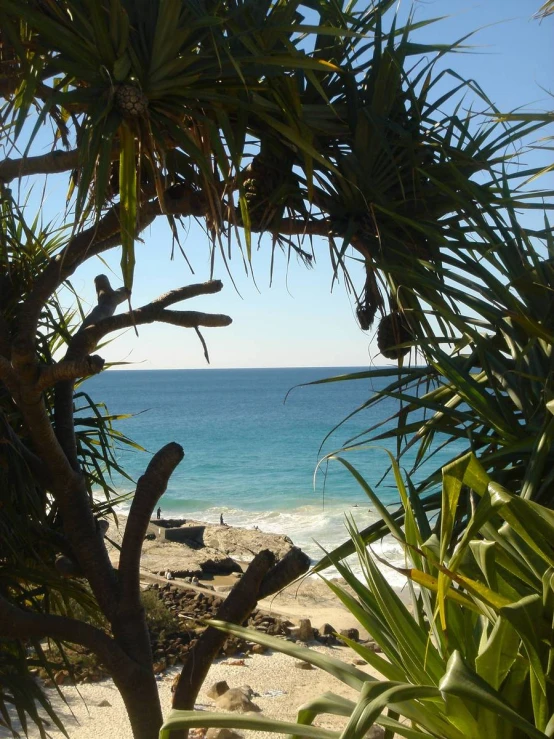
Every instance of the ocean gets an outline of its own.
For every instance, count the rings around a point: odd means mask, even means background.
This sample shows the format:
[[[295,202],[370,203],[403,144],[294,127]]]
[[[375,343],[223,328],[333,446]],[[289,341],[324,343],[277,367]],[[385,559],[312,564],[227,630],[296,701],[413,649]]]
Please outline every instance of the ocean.
[[[256,525],[263,531],[286,534],[315,560],[347,539],[345,516],[352,516],[360,530],[378,518],[360,485],[336,459],[316,467],[324,455],[340,449],[346,441],[396,412],[396,401],[388,399],[341,422],[390,379],[354,381],[304,386],[315,380],[361,371],[362,368],[282,368],[276,369],[225,369],[130,371],[108,371],[86,381],[80,388],[97,402],[104,401],[111,414],[131,414],[130,418],[115,423],[117,429],[145,448],[144,452],[122,448],[117,459],[135,481],[144,470],[152,454],[169,441],[181,443],[186,456],[173,475],[160,504],[163,517],[181,517],[217,523],[221,514],[229,525],[251,528]],[[374,446],[360,448],[345,455],[371,485],[385,504],[395,504],[399,496],[391,474],[379,484],[390,463],[382,442]],[[388,537],[377,548],[378,553],[396,564],[404,563],[397,543]],[[113,480],[118,492],[133,491],[134,485],[124,478]],[[390,577],[397,583],[399,575],[389,570]],[[411,459],[407,456],[402,465],[409,468]],[[435,457],[433,468],[441,461]],[[392,441],[387,446],[394,452]]]

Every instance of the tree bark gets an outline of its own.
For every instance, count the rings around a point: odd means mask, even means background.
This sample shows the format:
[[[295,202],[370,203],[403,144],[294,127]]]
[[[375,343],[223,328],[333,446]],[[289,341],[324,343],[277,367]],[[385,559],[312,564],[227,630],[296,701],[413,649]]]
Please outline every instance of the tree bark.
[[[160,729],[163,723],[163,718],[157,684],[152,669],[136,669],[129,675],[120,676],[116,673],[111,673],[115,684],[122,696],[131,725],[134,739],[158,739]]]

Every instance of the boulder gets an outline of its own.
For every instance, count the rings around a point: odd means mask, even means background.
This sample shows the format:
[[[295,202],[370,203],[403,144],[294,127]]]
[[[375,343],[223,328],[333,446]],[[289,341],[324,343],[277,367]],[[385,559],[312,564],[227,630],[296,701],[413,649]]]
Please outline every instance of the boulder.
[[[216,699],[215,703],[218,708],[224,710],[244,713],[249,712],[260,712],[261,710],[257,705],[252,702],[242,689],[238,688],[232,688]]]
[[[336,629],[331,625],[328,623],[324,623],[320,630],[323,635],[331,636],[335,634],[336,633]]]
[[[228,691],[229,687],[228,683],[224,680],[215,682],[207,691],[207,696],[213,699],[216,699]]]
[[[195,578],[211,574],[229,574],[233,572],[241,571],[241,567],[226,554],[209,547],[191,548],[185,543],[179,543],[156,540],[144,542],[141,560],[141,568],[156,573],[170,571],[173,577],[190,577],[193,583]],[[110,557],[114,565],[119,561],[119,551],[114,549],[110,553]]]
[[[296,634],[297,638],[301,641],[307,642],[313,640],[314,636],[314,632],[309,619],[300,619],[298,630]]]
[[[340,631],[340,635],[345,637],[353,641],[359,641],[359,632],[357,629],[353,628],[348,628],[350,629],[344,629]]]
[[[185,537],[191,532],[195,541],[206,546],[227,554],[233,558],[242,561],[249,561],[255,554],[267,548],[274,553],[278,559],[282,559],[293,546],[292,542],[287,536],[267,533],[254,529],[244,529],[231,526],[210,525],[197,522],[188,522],[180,528],[181,535]]]
[[[221,574],[241,576],[243,571],[236,561],[250,561],[258,552],[267,549],[274,553],[278,560],[282,559],[293,547],[291,540],[284,535],[270,534],[257,530],[236,528],[180,519],[161,519],[150,522],[142,549],[141,567],[153,573],[164,573],[169,570],[175,578],[202,577],[206,575]],[[120,516],[120,526],[109,536],[115,544],[121,543],[127,518]],[[109,541],[107,545],[112,563],[117,567],[119,558],[119,549]]]
[[[310,663],[302,661],[299,661],[294,663],[295,667],[299,669],[306,670],[311,670],[315,669],[313,665]]]

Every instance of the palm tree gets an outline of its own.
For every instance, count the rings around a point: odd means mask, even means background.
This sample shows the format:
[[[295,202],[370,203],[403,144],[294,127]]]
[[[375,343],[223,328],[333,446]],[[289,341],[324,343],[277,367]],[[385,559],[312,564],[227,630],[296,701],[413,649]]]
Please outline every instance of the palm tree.
[[[114,331],[158,320],[193,329],[228,326],[230,317],[172,309],[177,302],[222,290],[219,280],[179,288],[141,307],[114,315],[118,306],[132,298],[135,238],[158,216],[166,217],[177,240],[181,218],[203,218],[210,250],[220,249],[238,228],[248,259],[253,233],[270,233],[274,245],[313,259],[302,238],[327,237],[337,273],[342,271],[353,290],[359,264],[365,277],[358,298],[360,322],[369,327],[379,311],[383,349],[396,357],[413,341],[425,350],[437,329],[428,314],[436,315],[442,344],[476,332],[463,310],[473,309],[474,295],[461,289],[463,275],[519,231],[508,215],[536,198],[510,189],[506,148],[538,130],[540,122],[506,124],[461,113],[459,97],[465,90],[486,101],[480,87],[449,72],[435,73],[435,59],[464,45],[420,45],[410,41],[410,31],[419,26],[411,16],[404,27],[397,27],[393,0],[379,0],[357,10],[357,2],[240,0],[157,1],[2,0],[0,80],[4,146],[19,145],[24,155],[0,161],[2,199],[12,213],[21,211],[7,185],[18,178],[66,173],[72,228],[46,250],[34,238],[27,249],[25,218],[19,218],[21,231],[1,253],[0,381],[8,404],[5,438],[13,441],[26,464],[25,501],[38,489],[41,502],[38,521],[48,518],[54,528],[46,561],[54,567],[60,553],[73,576],[85,578],[109,627],[106,632],[63,613],[50,613],[44,598],[28,603],[23,594],[40,578],[37,572],[22,574],[0,593],[0,632],[15,643],[45,637],[86,645],[106,664],[125,702],[136,738],[155,738],[162,720],[144,614],[139,599],[139,552],[150,516],[183,452],[175,442],[158,451],[136,488],[116,573],[108,558],[89,484],[104,477],[74,417],[75,382],[104,368],[95,348]],[[56,294],[82,263],[121,245],[124,287],[114,291],[104,276],[97,277],[98,306],[78,325],[70,326],[57,309]],[[257,558],[225,604],[226,619],[242,623],[258,598],[294,577],[307,565],[301,557],[292,560],[284,576],[268,557]],[[176,693],[176,708],[189,706],[217,648],[217,639],[209,629]],[[52,133],[52,153],[32,155],[36,134],[47,125]],[[63,349],[57,362],[45,347],[45,325],[52,345]],[[28,533],[33,518],[26,512],[21,535]],[[450,82],[448,92],[437,92],[441,83]]]

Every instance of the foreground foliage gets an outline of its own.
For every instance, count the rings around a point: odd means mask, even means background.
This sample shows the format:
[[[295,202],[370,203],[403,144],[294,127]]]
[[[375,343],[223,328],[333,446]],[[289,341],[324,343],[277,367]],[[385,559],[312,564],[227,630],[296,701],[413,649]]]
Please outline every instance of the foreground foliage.
[[[554,602],[552,580],[554,569],[554,515],[551,510],[516,495],[492,480],[473,455],[467,455],[443,469],[442,516],[432,529],[416,500],[411,501],[394,464],[406,518],[403,527],[396,523],[369,487],[361,482],[371,501],[381,513],[391,534],[403,545],[407,566],[401,570],[411,584],[411,610],[398,596],[379,567],[377,559],[351,524],[351,533],[363,574],[362,580],[354,576],[348,567],[337,560],[333,562],[356,596],[330,580],[328,585],[382,650],[382,656],[363,644],[340,637],[384,679],[372,678],[351,665],[280,640],[217,621],[213,625],[308,662],[324,670],[360,692],[357,703],[329,693],[299,708],[297,727],[257,717],[245,718],[174,711],[163,726],[162,739],[176,728],[211,725],[290,733],[297,737],[318,736],[307,728],[319,714],[327,713],[350,717],[343,733],[319,730],[319,736],[361,738],[375,722],[394,735],[412,738],[430,736],[451,739],[480,736],[545,739],[554,733],[554,692],[552,688]],[[460,497],[465,488],[475,496],[475,504],[462,536],[455,538],[455,520],[465,512]]]

